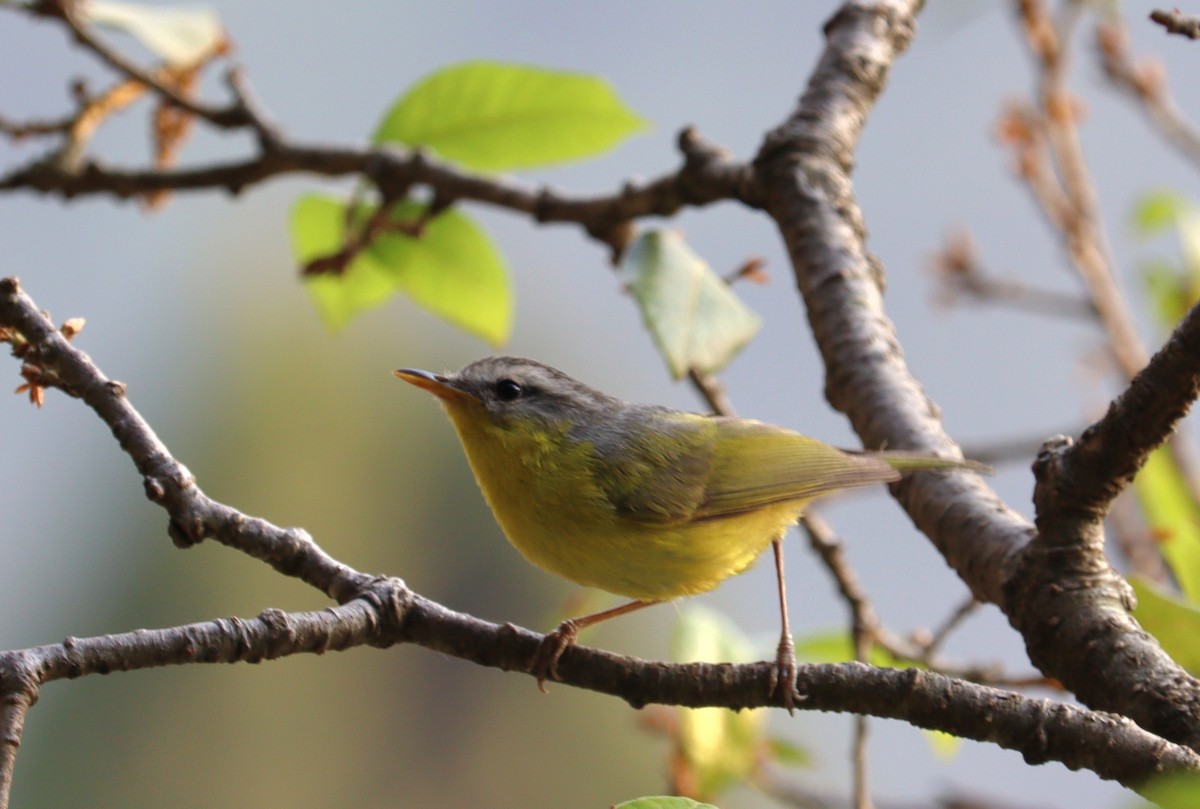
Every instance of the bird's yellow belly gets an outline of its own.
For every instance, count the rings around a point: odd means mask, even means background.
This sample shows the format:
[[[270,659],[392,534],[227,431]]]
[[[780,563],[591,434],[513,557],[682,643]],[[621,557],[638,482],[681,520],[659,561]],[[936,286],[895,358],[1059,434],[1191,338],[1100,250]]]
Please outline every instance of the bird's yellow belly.
[[[700,593],[713,589],[726,578],[743,572],[751,566],[773,539],[781,535],[794,520],[798,509],[785,514],[771,515],[760,513],[670,527],[648,526],[619,520],[606,532],[578,532],[550,559],[538,560],[517,536],[509,536],[512,541],[530,560],[574,581],[628,597],[644,600],[663,600]],[[581,554],[572,552],[585,547],[590,549]]]
[[[510,542],[532,563],[576,583],[641,600],[664,600],[709,591],[726,578],[745,571],[775,538],[781,536],[800,513],[802,504],[789,504],[724,518],[669,525],[644,524],[618,516],[593,486],[546,487],[535,479],[521,480],[509,477],[510,485],[483,487],[486,498]],[[610,514],[606,520],[595,519],[601,508]],[[563,488],[576,492],[564,499]]]
[[[592,478],[585,461],[572,462],[565,453],[592,451],[583,444],[570,447],[549,436],[493,432],[452,413],[480,488],[509,541],[533,564],[576,583],[640,600],[665,600],[712,590],[723,580],[746,570],[775,538],[781,536],[800,514],[804,502],[785,503],[725,517],[666,525],[634,521],[621,516]]]

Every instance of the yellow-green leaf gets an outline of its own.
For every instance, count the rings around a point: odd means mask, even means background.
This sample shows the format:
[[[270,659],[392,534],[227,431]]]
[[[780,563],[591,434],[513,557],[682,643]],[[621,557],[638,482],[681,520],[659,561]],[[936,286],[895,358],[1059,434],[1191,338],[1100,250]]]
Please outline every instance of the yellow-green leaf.
[[[391,274],[397,287],[422,306],[495,346],[503,344],[510,336],[513,314],[513,299],[508,271],[502,258],[485,232],[467,215],[457,210],[450,210],[440,214],[426,225],[420,238],[398,233],[381,236],[369,248],[370,255]],[[405,203],[392,216],[403,221],[413,221],[424,212],[423,206]]]
[[[1159,776],[1140,790],[1145,799],[1130,805],[1135,809],[1192,809],[1200,805],[1200,773],[1190,772],[1180,772]]]
[[[1182,273],[1175,265],[1164,260],[1150,260],[1142,263],[1141,268],[1144,285],[1158,321],[1160,325],[1166,329],[1173,329],[1191,307],[1200,292],[1191,278]]]
[[[711,804],[698,802],[690,798],[674,796],[648,796],[630,800],[614,805],[611,809],[718,809]]]
[[[421,306],[494,345],[504,342],[510,333],[512,321],[512,295],[506,267],[484,232],[467,216],[457,211],[445,211],[428,223],[419,238],[390,231],[378,237],[372,244],[356,253],[342,274],[328,273],[306,276],[305,283],[323,320],[335,330],[366,309],[380,304],[397,292],[403,292]],[[290,227],[296,258],[302,263],[337,254],[345,247],[347,212],[345,202],[310,194],[297,201],[291,212]],[[418,221],[426,209],[414,202],[399,205],[389,216],[392,222]],[[351,219],[359,227],[376,212],[372,206],[360,205]]]
[[[1144,237],[1153,236],[1175,225],[1179,217],[1189,206],[1187,199],[1177,192],[1169,190],[1161,190],[1144,194],[1135,207],[1132,222],[1138,234]]]
[[[761,709],[736,712],[725,708],[679,708],[678,752],[690,769],[697,795],[703,797],[714,796],[732,784],[750,780],[770,746],[765,736],[767,712]],[[702,661],[747,662],[755,657],[752,645],[742,632],[726,617],[698,606],[690,605],[683,612],[673,643],[674,657],[681,662]]]
[[[1170,229],[1177,238],[1182,261],[1153,259],[1142,262],[1142,273],[1149,297],[1163,326],[1168,329],[1172,328],[1187,311],[1200,300],[1200,211],[1183,196],[1174,191],[1164,190],[1144,195],[1134,211],[1133,220],[1135,231],[1144,238],[1150,238]]]
[[[775,737],[768,740],[768,748],[770,752],[772,762],[779,765],[794,768],[807,768],[812,766],[813,760],[807,749],[800,746],[790,741]]]
[[[679,379],[693,369],[705,372],[719,371],[751,340],[761,326],[761,321],[683,240],[679,233],[655,229],[642,234],[628,250],[622,264],[624,278],[641,310],[644,322],[664,358],[673,377]]]
[[[853,640],[850,633],[845,630],[835,630],[825,633],[817,633],[797,639],[795,645],[798,659],[813,663],[832,663],[847,662],[855,659]],[[905,668],[912,665],[896,659],[885,650],[877,646],[871,647],[869,664],[880,667]]]
[[[313,299],[322,320],[332,330],[339,330],[362,311],[378,306],[396,293],[395,283],[369,255],[359,253],[341,274],[328,273],[304,277],[305,287]],[[344,247],[346,208],[343,201],[307,194],[293,205],[289,220],[293,249],[298,262],[302,264],[338,253]]]
[[[427,147],[444,157],[476,169],[492,171],[539,166],[580,159],[605,151],[648,124],[622,102],[606,80],[590,75],[490,61],[471,61],[439,69],[416,84],[390,108],[374,135],[374,142]]]
[[[1161,543],[1163,553],[1186,597],[1193,602],[1200,601],[1200,509],[1192,498],[1190,491],[1167,448],[1160,448],[1151,454],[1146,463],[1133,482],[1133,490],[1141,508],[1145,522],[1154,539]]]
[[[1130,582],[1136,593],[1138,604],[1133,614],[1140,624],[1157,639],[1165,651],[1179,664],[1194,675],[1200,675],[1200,609],[1173,595],[1162,590],[1152,583],[1140,577],[1131,577]]]
[[[952,734],[936,730],[922,729],[922,733],[936,757],[944,762],[952,761],[961,749],[963,739]]]

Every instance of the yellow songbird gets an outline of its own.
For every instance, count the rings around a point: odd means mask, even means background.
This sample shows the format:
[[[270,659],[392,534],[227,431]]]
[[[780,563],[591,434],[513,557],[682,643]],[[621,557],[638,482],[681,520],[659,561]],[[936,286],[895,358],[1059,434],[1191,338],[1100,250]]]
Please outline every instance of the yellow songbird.
[[[507,538],[533,564],[575,582],[635,600],[613,609],[564,621],[542,644],[530,667],[541,687],[548,676],[557,678],[556,661],[584,627],[656,603],[711,590],[726,578],[745,571],[772,542],[778,562],[782,535],[813,499],[849,488],[896,480],[906,471],[980,467],[969,462],[901,452],[847,452],[789,430],[747,419],[706,416],[654,406],[627,403],[586,386],[554,368],[524,358],[496,357],[475,361],[457,373],[442,375],[414,369],[398,369],[395,375],[438,396],[454,424],[480,488]],[[776,685],[787,708],[794,704],[796,667],[779,568],[783,631],[777,656]]]

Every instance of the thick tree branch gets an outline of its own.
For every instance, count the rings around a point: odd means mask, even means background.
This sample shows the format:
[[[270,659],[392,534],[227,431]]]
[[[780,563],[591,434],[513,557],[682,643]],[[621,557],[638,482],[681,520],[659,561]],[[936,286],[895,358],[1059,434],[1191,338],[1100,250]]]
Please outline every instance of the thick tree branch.
[[[1103,521],[1115,497],[1128,485],[1151,451],[1166,440],[1200,393],[1200,307],[1192,308],[1166,344],[1111,405],[1103,418],[1084,432],[1076,444],[1065,438],[1047,442],[1035,463],[1038,539],[1030,547],[1019,575],[1011,580],[1012,591],[1029,606],[1013,620],[1023,631],[1032,660],[1044,670],[1048,666],[1088,705],[1119,710],[1160,735],[1193,747],[1200,746],[1200,733],[1194,718],[1200,714],[1200,683],[1184,672],[1125,614],[1133,599],[1127,584],[1110,569],[1104,555]],[[1059,647],[1068,644],[1079,652],[1063,656]]]
[[[827,47],[796,111],[767,137],[756,163],[767,198],[767,210],[780,227],[827,371],[826,392],[832,406],[846,413],[866,446],[957,452],[938,420],[938,411],[909,372],[881,300],[882,267],[865,249],[862,215],[854,200],[849,174],[854,149],[869,110],[884,84],[893,61],[909,42],[920,0],[862,0],[848,4],[826,25]],[[1033,544],[1034,527],[1002,503],[977,475],[913,475],[892,487],[901,504],[978,598],[998,605],[1025,637],[1034,663],[1045,673],[1057,678],[1087,704],[1129,715],[1143,726],[1181,743],[1200,744],[1195,721],[1198,684],[1169,659],[1126,613],[1127,587],[1096,546],[1080,537],[1061,535]],[[1064,623],[1064,612],[1045,600],[1071,592],[1071,623]],[[1089,653],[1102,638],[1110,656]],[[1102,662],[1105,676],[1096,677]]]
[[[1133,380],[1125,391],[1112,402],[1103,418],[1086,429],[1076,443],[1053,442],[1044,448],[1035,465],[1039,481],[1035,497],[1039,518],[1065,514],[1075,519],[1097,522],[1107,514],[1113,500],[1126,488],[1152,451],[1169,439],[1200,393],[1200,310],[1200,306],[1191,309],[1159,351]]]
[[[826,25],[827,47],[798,106],[786,121],[768,135],[755,162],[767,196],[767,210],[780,228],[827,372],[826,396],[834,407],[846,413],[866,446],[958,453],[954,444],[941,427],[936,408],[906,368],[894,328],[884,312],[881,293],[882,270],[877,259],[865,250],[863,217],[854,200],[849,174],[855,146],[870,106],[882,89],[892,62],[911,38],[919,0],[864,2],[849,3]],[[1001,604],[1003,574],[1032,533],[1032,526],[1005,506],[974,473],[910,475],[893,489],[921,531],[927,533],[978,599]]]
[[[31,705],[41,684],[57,679],[175,665],[264,661],[298,653],[323,653],[367,645],[382,647],[408,642],[500,670],[523,669],[543,637],[513,626],[492,624],[453,611],[409,591],[398,579],[377,579],[361,600],[317,612],[289,613],[271,609],[254,619],[226,619],[160,630],[144,630],[8,652],[0,655],[0,687],[5,707]],[[851,663],[801,666],[800,685],[807,696],[802,708],[895,718],[1018,751],[1031,763],[1060,762],[1072,769],[1088,769],[1132,788],[1162,771],[1200,768],[1200,756],[1147,733],[1123,718],[966,683],[916,669],[884,669]],[[643,661],[583,647],[571,647],[560,661],[561,682],[619,697],[637,708],[652,703],[693,707],[717,706],[741,709],[768,706],[771,664],[669,664]],[[10,765],[16,742],[0,748]],[[20,728],[9,724],[0,739],[10,739]]]

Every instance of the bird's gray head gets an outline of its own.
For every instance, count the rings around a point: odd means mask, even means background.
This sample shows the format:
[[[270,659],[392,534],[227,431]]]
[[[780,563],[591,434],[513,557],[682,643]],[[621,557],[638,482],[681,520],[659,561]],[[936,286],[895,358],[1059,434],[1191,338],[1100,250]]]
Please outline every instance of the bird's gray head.
[[[549,425],[570,425],[579,423],[581,415],[593,418],[598,414],[612,415],[623,405],[621,401],[596,390],[549,366],[530,359],[501,356],[477,360],[456,373],[445,377],[446,383],[478,400],[497,423],[504,424],[515,418],[538,418]]]

